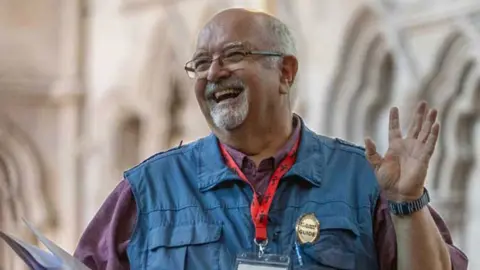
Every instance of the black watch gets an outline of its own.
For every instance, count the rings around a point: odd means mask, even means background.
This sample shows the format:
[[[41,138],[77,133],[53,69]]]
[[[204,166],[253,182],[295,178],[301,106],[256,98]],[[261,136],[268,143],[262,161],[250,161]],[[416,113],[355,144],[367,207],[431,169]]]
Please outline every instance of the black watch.
[[[426,188],[424,188],[424,192],[422,196],[418,199],[414,201],[406,202],[398,202],[388,201],[389,209],[392,214],[400,216],[411,215],[411,214],[420,210],[424,207],[429,204],[430,200],[429,194]]]

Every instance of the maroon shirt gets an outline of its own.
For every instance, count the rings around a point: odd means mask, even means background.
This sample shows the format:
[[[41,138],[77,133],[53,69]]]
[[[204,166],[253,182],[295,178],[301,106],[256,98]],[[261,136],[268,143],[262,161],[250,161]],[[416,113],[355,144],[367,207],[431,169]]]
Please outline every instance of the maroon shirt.
[[[74,256],[90,268],[94,270],[99,269],[129,269],[129,263],[126,250],[133,230],[136,218],[136,205],[131,188],[125,179],[112,192],[88,226],[83,235],[75,252]],[[300,135],[300,126],[299,121],[295,121],[295,128],[291,137],[284,147],[274,156],[263,160],[257,168],[253,161],[240,152],[227,146],[226,149],[254,187],[257,193],[261,194],[265,192],[268,182],[276,167],[286,155]],[[396,269],[396,237],[392,221],[390,216],[386,199],[381,195],[375,214],[373,229],[379,264],[381,270]],[[453,270],[467,270],[467,257],[453,245],[449,230],[439,214],[429,207],[431,214],[449,249]]]

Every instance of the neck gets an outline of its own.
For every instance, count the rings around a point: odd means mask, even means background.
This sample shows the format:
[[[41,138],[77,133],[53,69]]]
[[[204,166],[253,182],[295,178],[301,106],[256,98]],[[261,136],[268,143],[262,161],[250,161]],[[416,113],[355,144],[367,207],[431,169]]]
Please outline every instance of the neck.
[[[235,130],[227,132],[222,132],[216,135],[221,142],[247,155],[258,165],[264,159],[274,155],[279,149],[285,145],[293,131],[293,122],[292,124],[293,115],[289,113],[288,117],[283,117],[275,120],[271,119],[267,121],[267,125],[258,123],[248,125],[246,122]]]

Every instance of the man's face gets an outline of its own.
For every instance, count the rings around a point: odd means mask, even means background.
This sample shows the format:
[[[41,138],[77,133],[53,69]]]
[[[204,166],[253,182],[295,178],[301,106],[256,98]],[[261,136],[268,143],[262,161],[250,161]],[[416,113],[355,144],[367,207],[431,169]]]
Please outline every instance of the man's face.
[[[261,121],[262,115],[269,112],[279,95],[279,85],[280,71],[271,65],[265,57],[251,56],[246,57],[241,61],[233,64],[229,59],[234,59],[243,52],[251,50],[270,50],[265,41],[267,36],[262,25],[252,18],[251,14],[228,12],[230,13],[217,15],[201,32],[198,39],[196,52],[194,56],[197,66],[207,62],[201,61],[212,56],[214,60],[209,67],[206,79],[196,79],[195,90],[197,99],[203,113],[212,128],[229,131],[241,126],[245,121]],[[223,56],[224,62],[216,59]]]

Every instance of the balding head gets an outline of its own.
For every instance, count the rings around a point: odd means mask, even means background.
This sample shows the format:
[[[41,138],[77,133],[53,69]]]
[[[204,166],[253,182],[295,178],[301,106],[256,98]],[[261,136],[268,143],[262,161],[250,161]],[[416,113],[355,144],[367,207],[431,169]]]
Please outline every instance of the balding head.
[[[242,9],[229,9],[218,13],[207,22],[200,32],[197,41],[196,51],[190,64],[190,70],[195,70],[198,76],[195,87],[197,99],[207,120],[214,131],[230,131],[246,125],[256,129],[267,128],[272,122],[285,121],[286,117],[291,117],[290,92],[297,70],[296,50],[294,40],[287,26],[273,16],[260,12],[255,12]],[[217,98],[216,94],[225,92],[224,98]]]
[[[204,41],[203,39],[210,37],[209,32],[220,27],[234,26],[235,32],[246,34],[248,33],[257,40],[253,40],[248,42],[258,42],[270,48],[288,55],[292,55],[296,56],[297,53],[295,41],[292,34],[287,25],[275,17],[263,12],[257,12],[239,8],[233,8],[231,9],[223,10],[212,17],[205,25],[200,33],[197,41],[197,45],[201,45]]]

